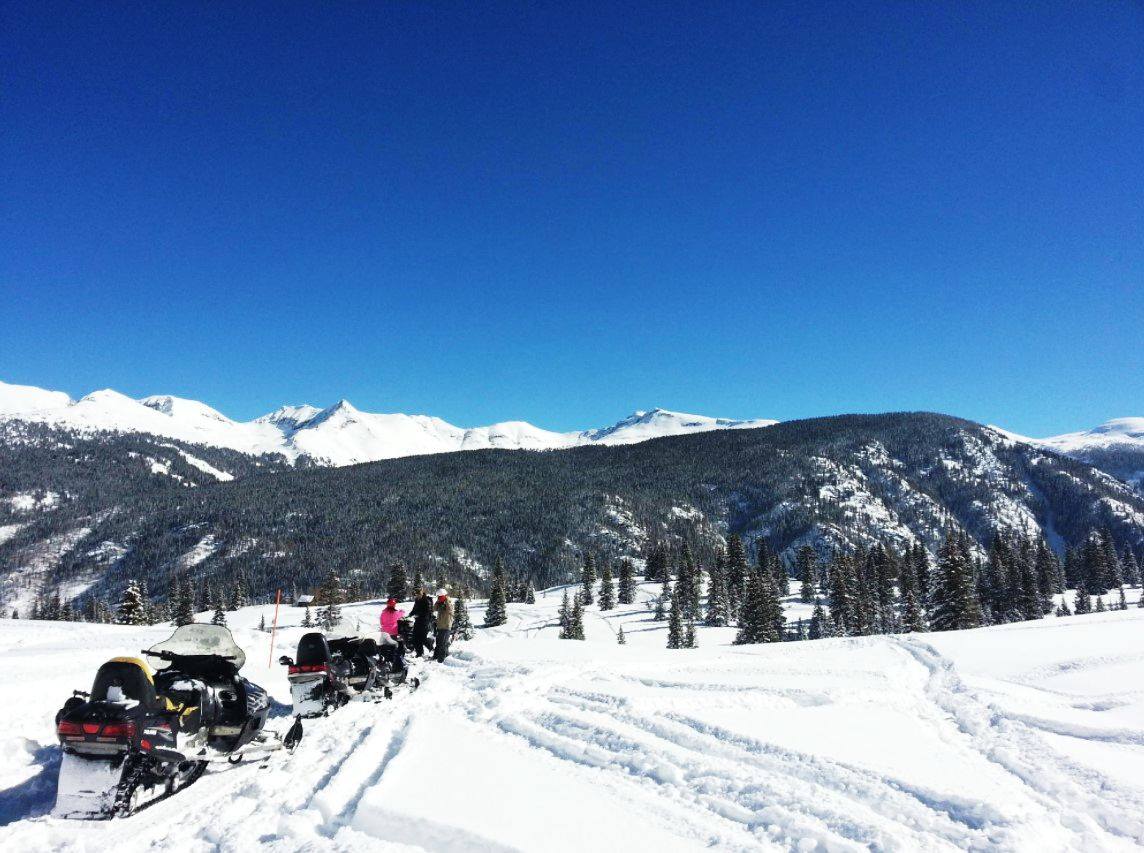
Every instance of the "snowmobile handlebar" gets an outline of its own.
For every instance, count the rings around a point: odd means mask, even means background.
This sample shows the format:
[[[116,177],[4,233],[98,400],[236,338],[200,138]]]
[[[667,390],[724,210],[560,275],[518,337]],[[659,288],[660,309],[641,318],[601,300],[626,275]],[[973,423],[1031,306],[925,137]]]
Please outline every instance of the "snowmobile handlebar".
[[[149,656],[156,657],[162,660],[174,661],[180,658],[191,658],[196,657],[213,658],[228,661],[233,661],[237,660],[236,656],[230,655],[209,654],[197,655],[180,654],[172,652],[159,650],[160,651],[143,649],[141,653]]]

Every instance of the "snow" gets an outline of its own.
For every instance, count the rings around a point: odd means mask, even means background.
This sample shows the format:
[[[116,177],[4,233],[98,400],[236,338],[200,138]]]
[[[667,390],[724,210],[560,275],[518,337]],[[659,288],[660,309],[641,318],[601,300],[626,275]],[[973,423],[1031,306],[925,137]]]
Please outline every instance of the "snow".
[[[491,448],[535,450],[549,450],[589,444],[627,444],[665,436],[724,429],[756,428],[774,424],[772,420],[733,420],[672,412],[662,409],[634,413],[611,427],[573,432],[552,432],[521,421],[505,421],[488,426],[463,428],[426,415],[376,414],[359,411],[345,399],[323,410],[309,405],[285,406],[250,422],[236,422],[201,402],[163,395],[135,400],[109,389],[94,392],[74,403],[65,394],[0,382],[0,418],[38,422],[83,433],[106,431],[151,434],[202,445],[227,448],[250,454],[279,453],[292,460],[306,454],[319,464],[339,466],[405,456]],[[188,455],[187,462],[225,480],[228,475]]]
[[[354,704],[306,725],[306,736],[294,756],[276,755],[267,764],[210,770],[195,786],[126,820],[97,824],[50,819],[58,761],[51,716],[73,687],[87,687],[99,662],[163,640],[172,629],[0,621],[8,696],[0,712],[0,845],[17,850],[449,850],[1029,850],[1131,850],[1144,844],[1144,658],[1139,645],[1144,609],[1056,618],[971,631],[742,647],[730,645],[735,629],[700,627],[698,650],[665,650],[665,623],[650,621],[649,605],[659,586],[644,584],[636,605],[586,610],[586,642],[557,640],[556,613],[564,588],[539,592],[536,605],[508,605],[509,623],[456,646],[446,665],[422,663],[423,688],[384,704]],[[273,606],[260,605],[227,615],[249,660],[244,672],[284,704],[290,697],[282,668],[268,662],[297,644],[303,610],[282,607],[276,645],[254,627],[273,618]],[[375,626],[380,601],[345,606],[347,620]],[[272,724],[283,731],[290,721],[282,703]],[[807,614],[807,606],[788,603],[788,618]],[[616,645],[615,630],[622,625],[629,645]],[[479,625],[483,604],[473,603],[470,614]]]
[[[1090,430],[1061,435],[1033,441],[1061,452],[1070,453],[1092,448],[1105,448],[1116,445],[1125,445],[1139,449],[1144,448],[1144,417],[1124,417],[1113,419]]]

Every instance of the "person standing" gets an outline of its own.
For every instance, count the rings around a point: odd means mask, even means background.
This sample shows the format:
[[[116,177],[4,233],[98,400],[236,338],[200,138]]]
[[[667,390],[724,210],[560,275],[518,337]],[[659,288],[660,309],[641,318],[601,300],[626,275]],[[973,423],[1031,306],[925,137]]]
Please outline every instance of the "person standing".
[[[394,639],[397,638],[399,631],[399,620],[405,616],[405,612],[397,608],[397,601],[393,598],[389,598],[385,607],[382,611],[380,617],[380,626],[383,633]]]
[[[419,588],[416,593],[415,600],[410,612],[413,622],[411,642],[411,647],[417,658],[423,657],[426,646],[431,650],[433,646],[428,637],[430,622],[433,616],[433,603],[424,588]]]
[[[443,662],[448,656],[454,616],[454,610],[453,601],[449,599],[446,589],[437,589],[437,596],[434,608],[434,613],[436,620],[436,641],[434,659],[438,662]]]

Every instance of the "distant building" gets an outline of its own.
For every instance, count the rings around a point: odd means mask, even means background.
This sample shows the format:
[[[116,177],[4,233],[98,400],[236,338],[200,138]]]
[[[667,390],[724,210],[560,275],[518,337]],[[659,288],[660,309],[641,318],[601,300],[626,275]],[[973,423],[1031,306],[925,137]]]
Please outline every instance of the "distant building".
[[[306,594],[296,596],[294,603],[294,606],[299,607],[304,607],[313,605],[315,597],[314,595]]]

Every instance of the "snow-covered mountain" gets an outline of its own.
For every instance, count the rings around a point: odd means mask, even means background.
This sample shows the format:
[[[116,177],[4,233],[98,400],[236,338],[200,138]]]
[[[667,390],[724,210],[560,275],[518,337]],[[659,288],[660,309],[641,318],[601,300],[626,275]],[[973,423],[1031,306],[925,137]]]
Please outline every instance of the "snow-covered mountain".
[[[365,413],[343,400],[323,410],[310,405],[286,406],[250,422],[236,422],[201,402],[164,395],[133,399],[110,389],[96,391],[75,402],[65,393],[0,382],[0,421],[20,420],[84,432],[145,433],[252,454],[279,453],[292,460],[304,455],[323,465],[341,466],[389,458],[485,448],[548,450],[591,444],[628,444],[661,437],[713,430],[762,427],[774,424],[773,420],[731,420],[662,410],[638,411],[610,427],[573,432],[553,432],[517,420],[465,429],[431,416]]]
[[[1043,439],[1032,439],[1033,443],[1091,464],[1117,476],[1136,487],[1139,491],[1144,491],[1144,417],[1124,417],[1111,420],[1092,429]]]

